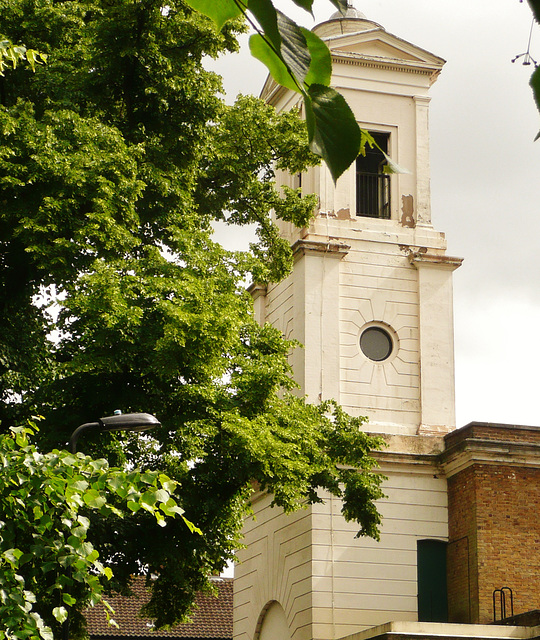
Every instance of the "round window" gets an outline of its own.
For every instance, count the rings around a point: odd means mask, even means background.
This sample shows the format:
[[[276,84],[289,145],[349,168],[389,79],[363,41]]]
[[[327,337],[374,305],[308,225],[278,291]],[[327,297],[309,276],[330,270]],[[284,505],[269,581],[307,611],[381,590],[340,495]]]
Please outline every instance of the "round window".
[[[389,333],[381,327],[371,326],[364,330],[360,338],[360,347],[365,356],[371,360],[378,362],[386,360],[391,355],[393,348],[393,341]]]

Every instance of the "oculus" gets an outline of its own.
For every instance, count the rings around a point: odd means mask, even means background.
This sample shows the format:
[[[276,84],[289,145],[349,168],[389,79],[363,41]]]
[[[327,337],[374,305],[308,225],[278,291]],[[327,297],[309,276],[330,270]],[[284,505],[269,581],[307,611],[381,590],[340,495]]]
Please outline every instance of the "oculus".
[[[387,359],[393,351],[394,343],[392,338],[388,331],[378,326],[370,326],[363,331],[360,337],[360,347],[364,355],[369,359],[376,362],[381,362]]]

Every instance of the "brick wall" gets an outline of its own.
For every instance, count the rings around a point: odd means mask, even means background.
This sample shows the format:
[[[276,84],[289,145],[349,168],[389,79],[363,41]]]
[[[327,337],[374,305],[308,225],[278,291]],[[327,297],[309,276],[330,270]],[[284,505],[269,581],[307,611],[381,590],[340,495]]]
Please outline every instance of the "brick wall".
[[[472,469],[468,469],[449,479],[448,484],[449,538],[447,561],[448,603],[449,622],[468,623],[478,617],[478,599],[471,596],[478,591],[477,573],[473,570],[477,562],[476,554],[477,544],[476,540],[475,479]],[[473,579],[475,584],[470,584]]]
[[[449,528],[448,573],[449,621],[486,624],[493,621],[493,591],[507,586],[513,590],[515,615],[540,608],[540,429],[533,428],[474,423],[445,437],[447,448],[443,458],[448,470]],[[511,616],[510,605],[507,597],[506,614]],[[497,603],[497,617],[501,611]]]
[[[477,532],[479,603],[480,623],[492,621],[493,617],[493,590],[507,586],[512,589],[514,598],[514,615],[540,608],[540,470],[507,466],[496,467],[489,465],[479,465],[475,470],[477,481]]]

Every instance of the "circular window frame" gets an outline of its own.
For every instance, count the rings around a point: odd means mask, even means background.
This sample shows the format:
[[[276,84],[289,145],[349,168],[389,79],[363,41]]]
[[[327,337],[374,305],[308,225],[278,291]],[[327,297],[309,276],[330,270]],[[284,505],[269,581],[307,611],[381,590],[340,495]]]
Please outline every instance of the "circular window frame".
[[[361,327],[359,332],[357,344],[362,357],[371,363],[381,365],[387,364],[389,362],[396,356],[399,346],[399,342],[397,334],[388,324],[380,322],[370,322]],[[382,333],[388,338],[390,345],[390,349],[388,353],[384,358],[378,359],[374,359],[368,355],[362,346],[361,341],[365,333],[371,329],[375,329]]]

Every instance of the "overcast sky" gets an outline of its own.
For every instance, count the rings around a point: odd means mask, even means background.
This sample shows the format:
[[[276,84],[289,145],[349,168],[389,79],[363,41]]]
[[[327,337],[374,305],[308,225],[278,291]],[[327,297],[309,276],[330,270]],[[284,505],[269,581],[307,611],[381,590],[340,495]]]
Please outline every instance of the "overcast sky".
[[[533,143],[540,122],[527,81],[533,69],[510,60],[527,49],[532,16],[527,3],[514,0],[353,0],[355,7],[394,34],[448,60],[431,93],[431,141],[432,215],[435,228],[447,234],[450,255],[466,258],[454,277],[457,427],[474,420],[540,426],[540,141]],[[212,66],[223,75],[228,98],[239,92],[258,94],[266,76],[265,68],[245,51],[238,55],[228,56]],[[311,28],[315,22],[289,2],[277,0],[281,9]],[[328,0],[315,0],[316,22],[325,21],[334,10]],[[540,61],[540,27],[534,26],[531,49],[532,56]]]

